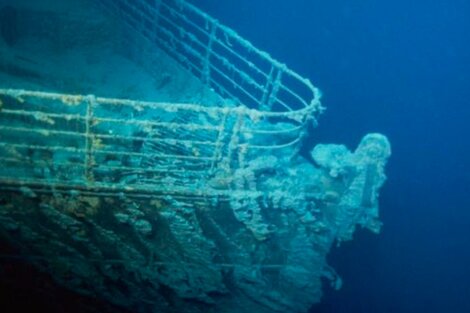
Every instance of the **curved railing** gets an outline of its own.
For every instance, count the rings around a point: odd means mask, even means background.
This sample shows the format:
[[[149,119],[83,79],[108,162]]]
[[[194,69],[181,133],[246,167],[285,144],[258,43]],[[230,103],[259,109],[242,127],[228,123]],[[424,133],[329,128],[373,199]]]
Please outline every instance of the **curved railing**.
[[[321,110],[319,90],[311,84],[309,80],[300,76],[285,65],[275,60],[267,53],[256,48],[248,41],[201,10],[185,1],[178,0],[97,0],[108,10],[118,16],[118,20],[133,30],[132,35],[139,34],[150,44],[157,45],[210,87],[226,98],[234,99],[238,103],[260,111],[277,112],[299,111],[303,114],[317,113]]]
[[[272,150],[281,151],[285,154],[293,153],[300,142],[308,120],[299,119],[298,112],[263,112],[241,106],[235,107],[208,107],[193,104],[159,103],[11,89],[0,89],[0,134],[0,182],[4,185],[10,184],[63,187],[68,190],[77,188],[130,193],[139,191],[157,193],[159,188],[162,193],[223,194],[228,191],[228,187],[213,191],[207,183],[216,173],[227,172],[242,168],[255,157]],[[277,121],[273,124],[268,121],[273,118]]]
[[[0,115],[0,180],[3,186],[14,184],[34,186],[53,186],[70,190],[76,188],[128,193],[139,192],[157,194],[160,187],[161,193],[224,194],[234,185],[211,189],[211,180],[222,179],[236,170],[245,168],[256,158],[274,151],[279,156],[288,156],[297,152],[310,121],[316,122],[316,116],[321,112],[320,93],[312,84],[241,37],[234,31],[187,2],[179,0],[95,0],[115,15],[119,25],[125,25],[124,37],[132,38],[133,44],[145,46],[148,53],[156,54],[159,47],[221,96],[232,101],[224,107],[203,103],[194,104],[180,103],[160,103],[21,90],[0,90],[0,99],[3,105]]]

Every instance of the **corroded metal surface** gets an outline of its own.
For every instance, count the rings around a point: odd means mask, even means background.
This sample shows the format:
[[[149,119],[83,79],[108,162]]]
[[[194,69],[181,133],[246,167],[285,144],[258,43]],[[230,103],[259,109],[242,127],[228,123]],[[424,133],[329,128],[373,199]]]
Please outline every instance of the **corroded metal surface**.
[[[63,286],[80,293],[103,299],[133,312],[226,312],[305,312],[321,298],[323,277],[335,288],[341,288],[341,279],[325,261],[332,244],[351,239],[357,225],[378,233],[381,224],[378,218],[378,192],[385,180],[384,167],[391,153],[388,140],[380,134],[370,134],[364,137],[354,152],[341,145],[316,145],[307,159],[298,153],[309,126],[322,110],[319,91],[309,82],[197,8],[181,0],[99,1],[101,5],[125,28],[121,39],[143,51],[129,57],[134,62],[146,65],[145,58],[162,50],[179,62],[183,74],[200,80],[210,92],[219,94],[210,101],[194,101],[190,103],[152,102],[14,89],[0,89],[0,236],[21,251],[21,255],[1,255],[2,259],[24,259],[50,275]],[[169,79],[160,67],[157,89],[164,94]],[[201,91],[197,98],[204,100],[207,90]]]

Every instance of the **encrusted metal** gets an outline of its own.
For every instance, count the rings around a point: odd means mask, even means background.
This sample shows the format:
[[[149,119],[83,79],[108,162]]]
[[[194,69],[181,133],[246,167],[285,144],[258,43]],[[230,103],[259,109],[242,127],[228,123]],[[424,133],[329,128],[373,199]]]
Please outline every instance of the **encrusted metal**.
[[[256,48],[248,41],[240,36],[233,30],[223,25],[217,20],[186,1],[176,0],[147,0],[143,1],[125,0],[97,0],[104,5],[105,9],[117,15],[124,25],[133,30],[131,34],[141,36],[152,45],[157,45],[194,74],[224,97],[234,99],[238,103],[263,111],[270,111],[287,112],[301,110],[300,115],[307,115],[320,110],[320,92],[309,80],[301,76],[273,58],[267,53]]]
[[[225,194],[238,187],[226,184],[224,188],[212,188],[222,184],[221,180],[230,175],[260,155],[274,151],[293,154],[299,146],[311,113],[307,108],[303,111],[275,112],[259,111],[242,106],[214,107],[192,104],[158,103],[31,91],[0,89],[0,97],[2,104],[0,129],[2,133],[0,140],[1,161],[0,178],[2,185],[27,185],[34,188],[52,186],[59,188],[121,192],[132,194],[165,194],[169,193],[213,196]]]
[[[322,110],[319,91],[310,82],[255,47],[232,30],[187,2],[180,0],[96,0],[116,28],[113,37],[123,41],[127,50],[119,51],[134,63],[142,65],[157,78],[158,92],[165,93],[170,73],[179,76],[170,84],[177,85],[186,77],[196,82],[189,90],[199,93],[185,103],[145,101],[16,89],[0,89],[0,236],[19,251],[19,255],[0,255],[5,260],[26,260],[54,277],[60,284],[80,293],[101,298],[134,312],[237,313],[305,312],[322,297],[322,278],[327,278],[334,288],[341,288],[341,280],[325,261],[332,244],[351,239],[357,224],[378,233],[381,225],[378,219],[378,192],[385,180],[384,167],[390,154],[390,142],[381,134],[370,134],[364,137],[354,152],[341,145],[315,145],[308,159],[298,153],[309,128]],[[50,27],[63,27],[64,20],[58,19]],[[155,58],[160,60],[161,67],[150,67]],[[29,71],[11,70],[16,77]],[[32,62],[22,57],[25,69]]]

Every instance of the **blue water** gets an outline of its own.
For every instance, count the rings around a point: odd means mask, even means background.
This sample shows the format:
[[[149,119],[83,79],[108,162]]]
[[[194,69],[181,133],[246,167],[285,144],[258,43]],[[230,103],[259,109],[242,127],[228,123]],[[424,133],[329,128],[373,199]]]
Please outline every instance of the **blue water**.
[[[470,2],[466,0],[432,1],[375,1],[369,0],[357,1],[337,0],[323,1],[223,0],[198,0],[198,5],[260,47],[310,79],[322,89],[327,112],[320,118],[320,124],[310,141],[347,143],[352,149],[366,132],[381,132],[388,136],[393,146],[393,154],[387,169],[388,179],[381,195],[381,214],[384,225],[383,232],[378,236],[362,231],[356,234],[355,240],[333,251],[329,260],[346,282],[339,292],[326,289],[323,303],[310,312],[399,312],[470,312],[470,153],[470,35]]]

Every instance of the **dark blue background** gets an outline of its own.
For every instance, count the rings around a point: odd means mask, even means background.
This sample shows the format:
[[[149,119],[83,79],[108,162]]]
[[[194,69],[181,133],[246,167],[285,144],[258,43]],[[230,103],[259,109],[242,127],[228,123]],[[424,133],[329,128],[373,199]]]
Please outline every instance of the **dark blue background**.
[[[366,132],[380,132],[386,134],[392,142],[393,154],[387,169],[389,178],[381,194],[381,216],[384,223],[383,231],[378,237],[363,230],[356,234],[355,240],[332,251],[329,260],[344,279],[344,288],[337,293],[326,288],[323,303],[314,308],[311,312],[448,312],[459,313],[470,312],[470,152],[470,4],[468,0],[429,1],[397,0],[393,1],[307,0],[276,1],[272,0],[201,0],[193,2],[254,43],[314,82],[324,93],[323,101],[327,109],[312,137],[313,142],[345,143],[352,149]]]

